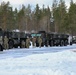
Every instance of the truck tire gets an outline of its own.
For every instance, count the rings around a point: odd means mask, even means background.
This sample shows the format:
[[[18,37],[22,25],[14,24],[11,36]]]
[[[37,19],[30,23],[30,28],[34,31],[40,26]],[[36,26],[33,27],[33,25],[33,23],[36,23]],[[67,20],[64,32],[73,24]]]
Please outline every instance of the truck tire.
[[[1,44],[0,45],[0,51],[3,51],[3,48]]]
[[[54,42],[52,41],[50,41],[50,46],[54,46]]]
[[[72,45],[72,42],[70,42],[70,45]]]
[[[49,43],[50,42],[46,40],[45,42],[45,46],[48,47]]]
[[[14,45],[14,48],[18,48],[18,45]]]
[[[64,41],[62,40],[61,39],[60,46],[64,46]]]
[[[11,39],[9,42],[9,49],[12,49],[14,45],[14,43]]]
[[[67,46],[68,45],[68,41],[67,40],[64,42],[64,46]]]

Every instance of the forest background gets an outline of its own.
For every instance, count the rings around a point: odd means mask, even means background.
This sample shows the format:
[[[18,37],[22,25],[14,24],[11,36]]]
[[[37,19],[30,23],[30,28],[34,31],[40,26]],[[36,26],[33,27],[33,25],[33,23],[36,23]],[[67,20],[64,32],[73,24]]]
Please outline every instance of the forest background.
[[[32,9],[30,4],[27,5],[29,6],[22,5],[20,9],[15,8],[13,11],[13,8],[10,3],[11,2],[1,2],[0,7],[0,28],[2,28],[4,30],[8,30],[10,31],[15,30],[17,29],[21,31],[34,32],[40,31],[42,30],[48,32],[53,32],[64,33],[68,33],[74,35],[76,35],[76,3],[73,2],[73,0],[70,1],[70,6],[68,9],[67,7],[64,0],[60,0],[59,2],[56,0],[54,0],[52,4],[52,7],[47,6],[46,8],[45,5],[44,6],[43,4],[41,9],[40,7],[37,3],[34,9]]]

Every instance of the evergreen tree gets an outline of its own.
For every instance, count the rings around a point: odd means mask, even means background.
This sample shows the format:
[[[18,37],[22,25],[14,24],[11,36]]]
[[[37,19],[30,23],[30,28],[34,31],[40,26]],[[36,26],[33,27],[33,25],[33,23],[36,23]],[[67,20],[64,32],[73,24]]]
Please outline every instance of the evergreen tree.
[[[34,11],[35,15],[34,13],[35,17],[34,16],[35,20],[36,24],[35,22],[36,27],[35,25],[36,28],[34,29],[38,31],[40,27],[39,25],[40,17],[40,12],[39,5],[37,4],[35,10]]]
[[[55,28],[56,32],[63,32],[63,34],[65,30],[64,27],[66,26],[64,20],[66,16],[66,12],[67,14],[66,9],[65,1],[61,0],[60,0],[59,5],[56,0],[55,0],[53,4],[53,11],[55,22]]]
[[[54,22],[53,24],[55,25],[51,25],[51,29],[55,29],[55,32],[58,32],[58,27],[59,23],[58,25],[59,21],[59,9],[57,0],[54,0],[53,2],[51,14],[52,14],[51,17],[53,16]],[[51,21],[51,23],[52,23],[52,22]]]
[[[31,11],[31,7],[29,3],[27,7],[25,10],[25,14],[26,26],[26,30],[29,31],[30,31],[32,26],[31,27],[32,24],[31,19],[32,21]]]
[[[18,28],[21,32],[24,27],[23,26],[23,25],[25,18],[24,20],[25,14],[25,6],[23,4],[22,7],[19,11],[18,14]]]
[[[60,21],[59,28],[59,32],[64,32],[65,31],[64,28],[65,24],[64,20],[66,16],[66,12],[67,14],[66,9],[65,1],[64,0],[60,0],[59,9],[60,7]]]
[[[18,29],[18,11],[16,7],[15,10],[13,12],[14,24],[14,29]]]
[[[44,4],[42,9],[40,9],[40,19],[39,23],[40,27],[39,30],[44,30],[48,32],[49,30],[50,32],[50,15],[51,17],[50,12],[50,7],[48,5],[46,9],[45,7]]]
[[[2,2],[1,5],[1,13],[0,11],[1,15],[1,22],[0,22],[3,29],[3,30],[7,30],[8,20],[8,16],[9,6],[9,2],[5,3],[6,2]]]
[[[3,30],[12,30],[13,29],[15,24],[14,21],[14,15],[12,7],[11,7],[9,2],[5,3],[6,2],[2,2],[0,8],[0,17],[1,15],[0,19],[1,17],[0,22],[1,26]]]
[[[69,11],[69,30],[72,35],[75,34],[76,30],[76,4],[72,2],[74,1],[71,0]]]

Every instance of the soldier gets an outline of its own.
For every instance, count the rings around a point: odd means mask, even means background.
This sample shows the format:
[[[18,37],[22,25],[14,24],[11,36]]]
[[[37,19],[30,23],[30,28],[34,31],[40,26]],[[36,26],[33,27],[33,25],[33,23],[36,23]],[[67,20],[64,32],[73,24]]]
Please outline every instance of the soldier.
[[[3,40],[1,35],[0,37],[0,51],[3,51],[3,45],[2,47],[3,44]]]
[[[39,47],[41,47],[42,41],[41,37],[39,35],[38,39]]]
[[[8,49],[8,39],[6,35],[4,38],[4,48],[7,49]]]
[[[36,38],[34,36],[32,39],[32,44],[34,48],[36,43]]]
[[[25,48],[25,42],[26,41],[22,40],[21,45],[22,48]]]
[[[26,42],[26,48],[29,48],[30,44],[30,39],[31,38],[27,37]]]

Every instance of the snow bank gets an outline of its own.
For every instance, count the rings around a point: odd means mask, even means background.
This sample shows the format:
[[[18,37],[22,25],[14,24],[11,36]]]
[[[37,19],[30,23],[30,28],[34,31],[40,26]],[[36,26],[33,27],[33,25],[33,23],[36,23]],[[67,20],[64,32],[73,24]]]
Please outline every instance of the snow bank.
[[[0,59],[0,75],[76,75],[76,53],[71,51],[67,51],[69,50],[66,51],[51,53],[35,54],[27,56],[23,54],[23,56],[21,57],[10,57],[12,56],[8,57],[6,55],[6,58]],[[8,53],[7,55],[9,55]],[[0,56],[2,56],[1,54]]]

